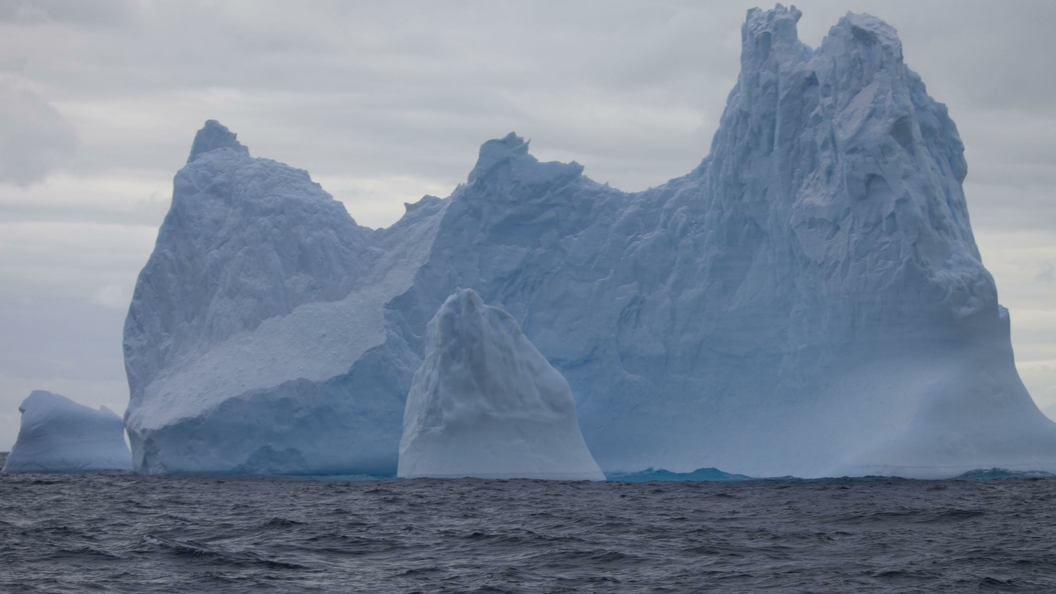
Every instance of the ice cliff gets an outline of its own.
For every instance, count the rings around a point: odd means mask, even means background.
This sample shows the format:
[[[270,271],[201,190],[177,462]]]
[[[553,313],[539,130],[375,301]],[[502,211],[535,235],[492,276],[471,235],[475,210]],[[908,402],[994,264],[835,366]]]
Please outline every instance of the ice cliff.
[[[427,326],[424,361],[416,373],[407,397],[397,475],[404,478],[423,477],[452,478],[465,477],[601,480],[605,478],[587,448],[576,420],[575,402],[567,381],[554,369],[523,334],[516,321],[503,310],[485,305],[472,289],[460,289],[447,299]]]
[[[172,207],[136,288],[125,331],[126,360],[132,396],[126,420],[137,469],[144,472],[395,472],[405,399],[426,351],[427,324],[457,287],[469,287],[510,314],[541,354],[567,379],[575,396],[582,434],[601,469],[627,472],[656,467],[679,473],[710,467],[751,476],[895,474],[914,477],[955,476],[974,468],[1056,471],[1056,426],[1040,413],[1016,375],[1007,316],[973,239],[962,185],[967,169],[955,124],[906,65],[895,29],[872,16],[848,14],[814,50],[797,39],[798,10],[750,10],[742,30],[741,70],[707,157],[691,173],[644,192],[627,194],[586,179],[579,164],[540,163],[516,134],[486,142],[467,182],[446,199],[426,197],[388,230],[363,229],[304,172],[249,155],[230,132],[212,121],[198,134],[189,162],[176,177]]]
[[[133,471],[132,459],[124,438],[124,426],[120,417],[105,407],[95,410],[76,403],[63,396],[44,391],[33,391],[20,405],[19,410],[22,414],[19,434],[3,468],[3,472],[76,472]]]

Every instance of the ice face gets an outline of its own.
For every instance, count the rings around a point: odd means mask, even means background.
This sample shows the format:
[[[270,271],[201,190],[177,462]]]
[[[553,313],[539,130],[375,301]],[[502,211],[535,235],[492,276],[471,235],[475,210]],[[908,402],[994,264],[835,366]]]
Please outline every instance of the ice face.
[[[589,453],[576,420],[575,404],[569,385],[524,336],[516,321],[503,310],[485,305],[474,291],[464,288],[448,298],[428,324],[424,361],[415,375],[407,398],[397,475],[404,478],[423,477],[450,478],[466,477],[583,480],[604,480],[604,476]]]
[[[76,403],[63,396],[44,391],[33,391],[18,408],[22,414],[20,431],[2,472],[77,472],[132,471],[132,459],[124,438],[124,426],[121,418],[105,407],[95,410]]]
[[[360,229],[304,172],[249,155],[216,130],[176,178],[173,205],[137,287],[124,337],[132,398],[127,423],[138,470],[147,471],[395,472],[405,399],[426,351],[427,324],[454,291],[467,286],[514,317],[526,337],[572,387],[584,439],[605,471],[717,469],[752,476],[893,474],[918,477],[955,476],[977,467],[1056,471],[1056,427],[1039,412],[1015,372],[1007,314],[973,240],[962,183],[967,171],[960,139],[945,107],[928,96],[921,79],[905,65],[895,29],[872,16],[848,14],[814,50],[797,39],[798,10],[750,11],[742,31],[742,69],[705,161],[687,175],[641,193],[626,194],[587,179],[578,163],[540,163],[516,134],[485,143],[467,182],[446,199],[426,197],[389,230]]]

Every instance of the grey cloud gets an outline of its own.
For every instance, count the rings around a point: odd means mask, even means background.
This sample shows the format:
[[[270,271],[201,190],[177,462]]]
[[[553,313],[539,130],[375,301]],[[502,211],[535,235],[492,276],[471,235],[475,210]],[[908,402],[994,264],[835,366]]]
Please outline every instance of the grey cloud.
[[[1041,365],[1021,366],[1020,372],[1021,378],[1039,407],[1051,419],[1056,420],[1056,364],[1050,365]]]
[[[55,223],[80,223],[113,224],[124,226],[143,226],[153,228],[159,227],[169,209],[170,197],[155,193],[129,204],[123,204],[121,208],[116,208],[111,205],[89,204],[36,204],[24,202],[16,202],[0,201],[0,218],[9,223],[20,223],[45,221]]]
[[[73,155],[77,144],[75,130],[52,105],[35,93],[0,80],[0,182],[8,182],[25,185],[40,181],[54,168],[67,162]]]
[[[126,23],[135,15],[136,5],[133,0],[0,0],[0,21],[10,21],[28,24],[54,22],[69,22],[84,25],[114,25]]]
[[[1049,284],[1056,284],[1056,260],[1049,260],[1042,264],[1036,278],[1037,281]]]

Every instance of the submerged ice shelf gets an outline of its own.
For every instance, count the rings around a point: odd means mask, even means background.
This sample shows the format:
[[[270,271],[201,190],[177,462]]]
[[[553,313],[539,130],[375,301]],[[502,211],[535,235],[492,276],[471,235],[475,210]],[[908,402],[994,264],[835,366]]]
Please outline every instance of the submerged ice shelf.
[[[124,334],[131,398],[126,422],[138,471],[152,472],[394,473],[397,469],[406,399],[428,350],[427,325],[455,289],[465,286],[510,314],[533,345],[572,387],[584,439],[601,468],[609,473],[661,468],[680,474],[707,467],[757,477],[886,474],[914,477],[952,477],[977,468],[1056,471],[1056,426],[1039,412],[1015,371],[1008,317],[975,245],[962,186],[967,169],[955,124],[906,65],[895,29],[872,16],[847,14],[815,50],[797,39],[798,10],[750,10],[742,30],[741,70],[707,157],[693,172],[647,191],[627,194],[585,178],[580,164],[537,161],[516,134],[485,143],[466,183],[445,199],[426,196],[388,229],[361,228],[306,172],[251,155],[225,127],[209,121],[196,138],[187,165],[176,175],[172,205],[133,297]]]
[[[19,434],[3,468],[3,472],[78,472],[133,471],[131,456],[124,439],[124,427],[121,417],[103,406],[97,410],[78,404],[63,396],[40,390],[31,393],[20,405],[19,410],[22,414]]]

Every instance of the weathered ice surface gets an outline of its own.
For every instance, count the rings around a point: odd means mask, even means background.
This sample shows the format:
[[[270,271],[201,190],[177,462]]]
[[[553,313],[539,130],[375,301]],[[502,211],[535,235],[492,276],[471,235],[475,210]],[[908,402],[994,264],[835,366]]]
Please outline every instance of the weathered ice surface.
[[[39,390],[31,393],[20,405],[19,410],[22,414],[19,434],[3,468],[3,472],[80,472],[133,471],[131,456],[124,439],[124,426],[121,418],[104,406],[97,410],[78,404],[63,396]]]
[[[523,334],[516,321],[503,310],[485,305],[472,289],[460,289],[447,299],[428,325],[424,361],[415,375],[407,398],[397,476],[405,478],[424,477],[447,478],[473,477],[581,480],[605,480],[604,476],[588,450],[577,423],[575,403],[567,381],[554,369]]]
[[[1009,338],[1009,321],[972,236],[962,184],[967,171],[962,144],[945,107],[928,96],[921,79],[905,65],[895,29],[872,16],[848,14],[814,50],[797,39],[798,11],[781,7],[751,11],[742,30],[742,69],[706,159],[690,174],[641,193],[627,194],[587,179],[578,163],[539,163],[516,134],[485,143],[467,182],[444,200],[426,196],[389,230],[362,229],[303,172],[250,155],[227,130],[212,122],[199,134],[188,165],[177,175],[172,207],[137,287],[126,328],[126,357],[132,393],[127,422],[137,468],[142,471],[395,472],[405,398],[424,354],[427,323],[456,288],[467,287],[514,317],[524,334],[571,385],[584,438],[602,470],[627,473],[653,467],[683,474],[704,467],[753,476],[893,474],[916,477],[956,476],[976,468],[1056,471],[1056,426],[1039,412],[1017,376]]]

